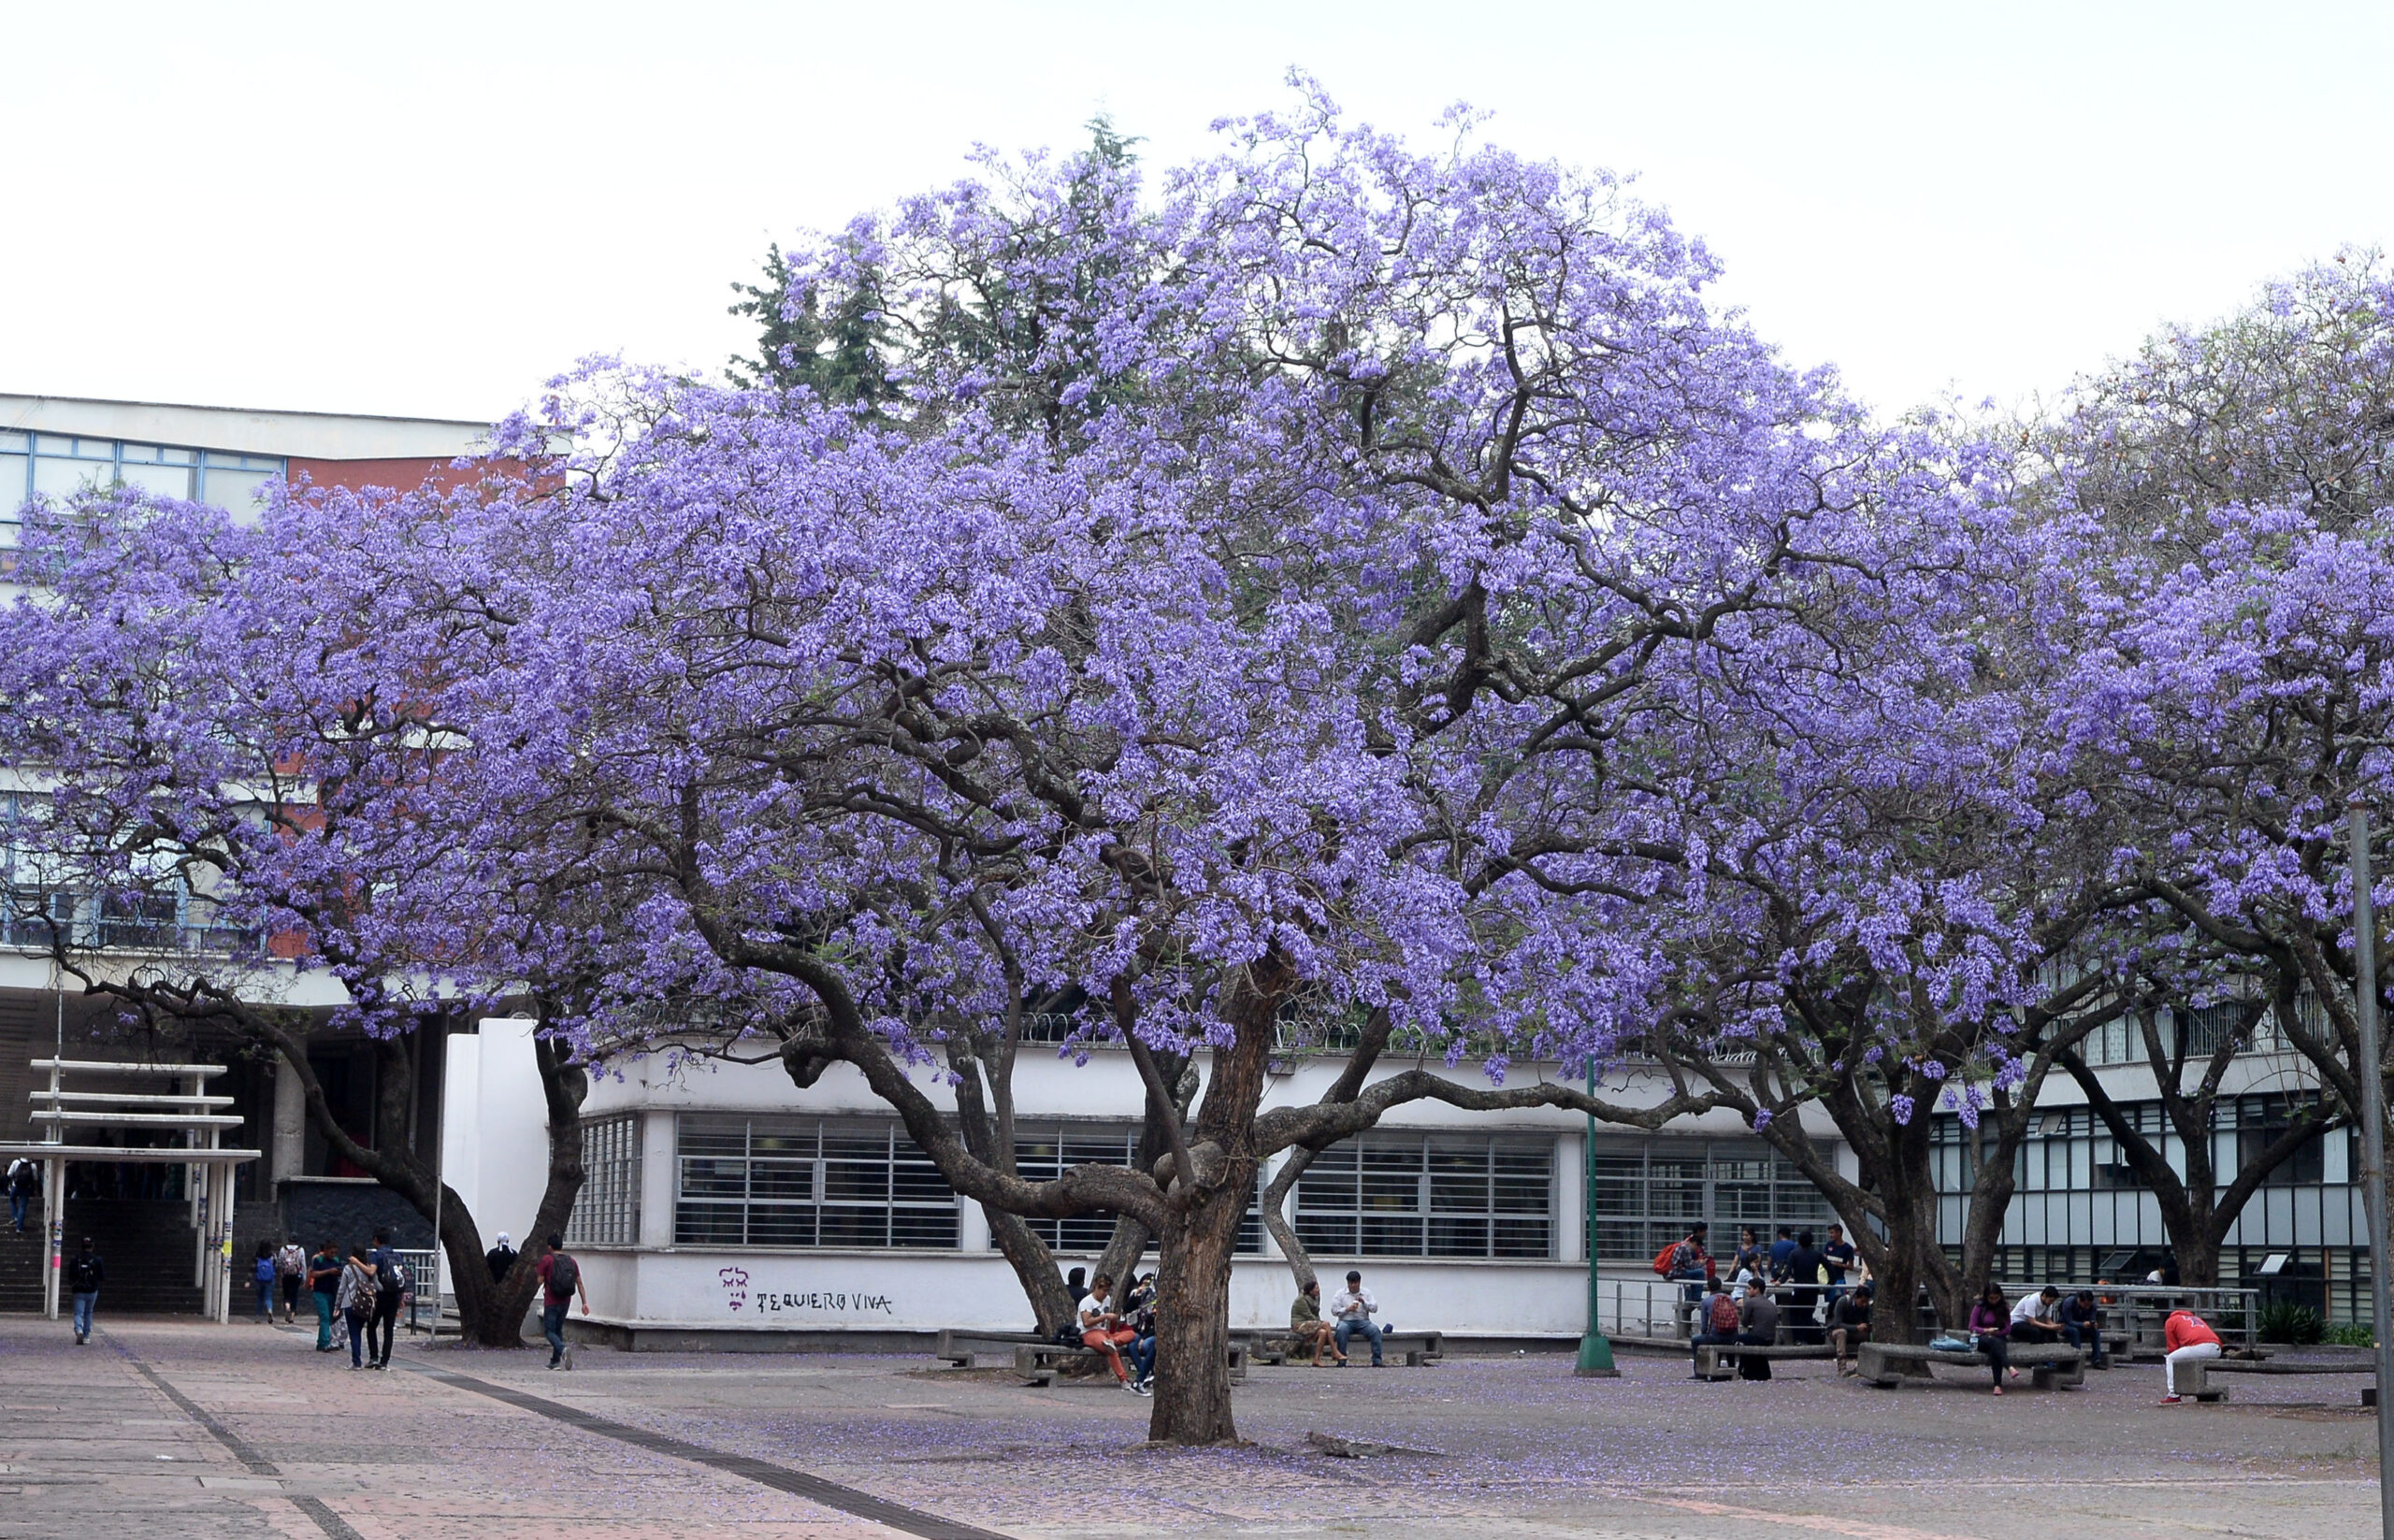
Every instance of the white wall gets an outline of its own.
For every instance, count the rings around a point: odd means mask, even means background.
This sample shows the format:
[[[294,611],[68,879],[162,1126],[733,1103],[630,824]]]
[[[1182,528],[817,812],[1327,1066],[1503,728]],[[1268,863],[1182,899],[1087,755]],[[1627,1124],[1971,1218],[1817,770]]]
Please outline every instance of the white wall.
[[[470,1210],[486,1245],[495,1244],[497,1231],[507,1231],[520,1248],[538,1240],[528,1234],[548,1175],[547,1119],[532,1043],[536,1022],[517,1018],[483,1018],[476,1033],[453,1035],[447,1042],[442,1138],[444,1180]]]
[[[584,1250],[579,1253],[596,1319],[644,1327],[828,1331],[1028,1330],[1033,1314],[1010,1267],[996,1253],[768,1252],[681,1249],[668,1252]],[[1400,1329],[1436,1330],[1466,1334],[1577,1336],[1585,1325],[1587,1274],[1579,1264],[1375,1259],[1359,1265],[1381,1308],[1380,1319]],[[1234,1264],[1231,1293],[1231,1322],[1235,1331],[1284,1328],[1295,1287],[1284,1262],[1245,1258]],[[1325,1273],[1325,1295],[1341,1286]]]

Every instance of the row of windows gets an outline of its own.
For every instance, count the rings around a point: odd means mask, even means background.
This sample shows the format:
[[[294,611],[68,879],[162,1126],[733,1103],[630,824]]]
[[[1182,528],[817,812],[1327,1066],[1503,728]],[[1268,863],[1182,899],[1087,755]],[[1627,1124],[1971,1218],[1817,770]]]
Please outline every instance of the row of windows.
[[[206,503],[238,513],[250,510],[263,486],[285,477],[288,464],[281,458],[72,437],[0,432],[0,542],[16,543],[18,510],[32,497],[65,498],[83,489],[121,484],[157,495]]]
[[[1725,1255],[1735,1246],[1737,1230],[1751,1225],[1765,1238],[1779,1225],[1817,1228],[1835,1221],[1835,1213],[1794,1164],[1759,1142],[1663,1139],[1640,1142],[1600,1140],[1591,1153],[1589,1197],[1593,1243],[1601,1260],[1649,1259],[1665,1245],[1683,1237],[1694,1221],[1710,1224],[1715,1249]]]
[[[2014,1155],[2014,1183],[2023,1192],[2132,1190],[2145,1185],[2105,1123],[2082,1107],[2040,1113]],[[2267,1095],[2223,1099],[2214,1108],[2214,1164],[2223,1182],[2257,1159],[2312,1107],[2309,1099]],[[1968,1190],[1980,1153],[1978,1139],[1953,1115],[1939,1115],[1932,1134],[1932,1180],[1940,1192]],[[2123,1119],[2183,1173],[2179,1137],[2157,1101],[2122,1106]],[[2263,1178],[2269,1186],[2313,1186],[2326,1179],[2326,1137],[2305,1140]]]
[[[1550,1140],[1464,1135],[1377,1133],[1353,1138],[1319,1154],[1298,1181],[1292,1228],[1309,1251],[1334,1256],[1543,1259],[1551,1255],[1553,1149]]]
[[[1015,1152],[1017,1174],[1029,1182],[1053,1180],[1072,1166],[1088,1164],[1135,1167],[1140,1132],[1136,1126],[1103,1127],[1066,1124],[1027,1129],[1017,1126]],[[1070,1254],[1097,1254],[1111,1242],[1117,1217],[1108,1211],[1063,1218],[1029,1218],[1024,1223],[1054,1251]],[[1261,1184],[1242,1220],[1235,1248],[1239,1255],[1262,1255],[1263,1232],[1260,1204]]]
[[[673,1233],[678,1245],[782,1247],[953,1248],[959,1243],[959,1202],[935,1167],[894,1120],[685,1115],[677,1117]],[[1293,1224],[1308,1247],[1327,1257],[1544,1258],[1553,1255],[1553,1145],[1541,1138],[1387,1133],[1349,1141],[1320,1155],[1298,1186]],[[589,1245],[634,1245],[639,1234],[640,1150],[637,1114],[585,1122],[585,1185],[572,1220],[575,1240]],[[1136,1159],[1136,1128],[1059,1125],[1018,1131],[1017,1167],[1026,1180],[1045,1180],[1075,1164],[1130,1164]],[[1115,1223],[1109,1215],[1029,1221],[1052,1250],[1093,1254],[1110,1240]],[[1262,1253],[1261,1209],[1251,1202],[1237,1242],[1241,1254]]]
[[[638,1243],[642,1168],[641,1128],[638,1114],[627,1114],[584,1120],[583,1127],[584,1180],[565,1234],[569,1245],[628,1245]]]
[[[954,1248],[959,1241],[957,1198],[934,1165],[892,1121],[687,1115],[678,1121],[676,1244],[788,1247]]]

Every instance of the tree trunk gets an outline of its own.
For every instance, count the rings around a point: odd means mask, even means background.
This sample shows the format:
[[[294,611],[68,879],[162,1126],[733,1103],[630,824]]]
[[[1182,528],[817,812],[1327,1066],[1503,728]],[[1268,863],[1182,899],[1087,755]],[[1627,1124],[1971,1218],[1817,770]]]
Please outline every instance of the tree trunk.
[[[1236,1025],[1233,1042],[1213,1054],[1213,1073],[1187,1142],[1193,1172],[1182,1170],[1176,1155],[1164,1159],[1168,1217],[1162,1235],[1158,1304],[1157,1378],[1149,1437],[1156,1442],[1182,1445],[1236,1444],[1228,1367],[1228,1293],[1237,1233],[1259,1176],[1253,1124],[1262,1101],[1281,989],[1249,985],[1230,1002]]]
[[[1226,1186],[1192,1213],[1178,1216],[1162,1237],[1157,1313],[1156,1391],[1150,1423],[1150,1438],[1159,1443],[1203,1446],[1237,1443],[1227,1362],[1229,1283],[1243,1201],[1233,1202]],[[1252,1185],[1253,1166],[1247,1162],[1247,1182]]]

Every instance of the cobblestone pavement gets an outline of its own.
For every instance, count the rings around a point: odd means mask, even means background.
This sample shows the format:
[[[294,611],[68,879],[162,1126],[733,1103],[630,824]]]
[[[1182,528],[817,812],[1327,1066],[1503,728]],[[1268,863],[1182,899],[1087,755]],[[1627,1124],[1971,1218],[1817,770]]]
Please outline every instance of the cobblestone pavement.
[[[0,1535],[478,1537],[740,1536],[744,1540],[863,1540],[905,1533],[1059,1537],[1347,1534],[1672,1540],[1753,1529],[1864,1540],[2113,1540],[2160,1535],[2361,1536],[2376,1533],[2373,1430],[2351,1379],[2239,1380],[2230,1405],[2159,1407],[2157,1366],[2091,1374],[2085,1390],[1987,1396],[1975,1377],[1883,1393],[1833,1379],[1825,1363],[1781,1364],[1771,1384],[1688,1382],[1681,1359],[1625,1358],[1620,1380],[1575,1380],[1565,1359],[1458,1359],[1424,1369],[1260,1369],[1236,1396],[1246,1449],[1167,1452],[1142,1447],[1147,1404],[1097,1382],[1027,1390],[1004,1372],[931,1371],[917,1358],[624,1354],[584,1347],[572,1374],[546,1373],[543,1356],[401,1346],[398,1373],[358,1373],[311,1350],[312,1332],[104,1317],[100,1338],[79,1350],[62,1323],[0,1317]],[[1306,1451],[1312,1431],[1395,1444],[1415,1453],[1348,1461]]]

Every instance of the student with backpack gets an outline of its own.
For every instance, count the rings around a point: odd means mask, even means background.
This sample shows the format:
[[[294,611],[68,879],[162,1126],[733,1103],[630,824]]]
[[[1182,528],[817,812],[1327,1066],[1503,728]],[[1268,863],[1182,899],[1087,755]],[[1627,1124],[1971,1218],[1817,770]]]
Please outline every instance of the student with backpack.
[[[1738,1301],[1728,1293],[1724,1282],[1716,1275],[1708,1282],[1709,1292],[1700,1305],[1695,1323],[1699,1329],[1691,1338],[1692,1349],[1700,1350],[1703,1346],[1734,1345],[1740,1340],[1743,1325]],[[1692,1372],[1692,1379],[1704,1377]]]
[[[65,1281],[72,1298],[72,1321],[77,1346],[86,1345],[93,1329],[93,1317],[98,1292],[105,1281],[104,1261],[94,1248],[93,1238],[86,1236],[81,1239],[78,1255],[66,1262]]]
[[[309,1272],[307,1251],[295,1240],[287,1236],[274,1257],[277,1283],[281,1295],[283,1317],[286,1324],[296,1323],[296,1307],[300,1290]]]
[[[374,1249],[368,1254],[372,1266],[375,1289],[368,1334],[368,1356],[371,1369],[386,1371],[394,1344],[397,1317],[411,1283],[405,1266],[390,1245],[392,1234],[388,1227],[376,1230]]]
[[[261,1241],[257,1246],[252,1268],[252,1278],[256,1301],[255,1319],[258,1324],[271,1324],[273,1300],[277,1274],[273,1253],[274,1249],[270,1242]]]
[[[1692,1303],[1701,1300],[1706,1281],[1716,1274],[1717,1269],[1706,1247],[1709,1226],[1699,1220],[1694,1224],[1685,1237],[1662,1248],[1653,1260],[1653,1271],[1667,1279],[1684,1285],[1686,1300]]]
[[[8,1168],[6,1183],[14,1230],[20,1234],[24,1234],[29,1203],[38,1187],[38,1173],[35,1162],[27,1158],[18,1158]]]
[[[346,1326],[353,1370],[368,1367],[361,1345],[367,1340],[376,1303],[375,1268],[363,1243],[352,1245],[350,1256],[339,1275],[333,1305]]]
[[[590,1306],[577,1261],[563,1249],[562,1236],[554,1232],[546,1238],[543,1253],[536,1268],[543,1288],[542,1331],[552,1348],[549,1369],[571,1369],[571,1357],[561,1332],[569,1309],[578,1293],[583,1315],[589,1316]]]

